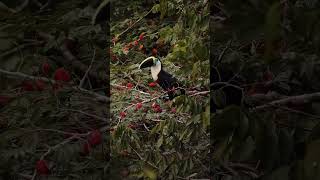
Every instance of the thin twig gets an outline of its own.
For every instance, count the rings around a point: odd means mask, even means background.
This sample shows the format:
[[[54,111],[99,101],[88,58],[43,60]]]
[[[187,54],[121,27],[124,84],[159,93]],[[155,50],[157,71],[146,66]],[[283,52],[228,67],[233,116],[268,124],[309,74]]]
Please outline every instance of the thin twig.
[[[195,93],[190,95],[190,97],[198,95],[206,95],[210,93],[210,91],[199,91],[201,92],[197,92]]]
[[[136,91],[142,94],[146,95],[150,95],[150,93],[149,93],[135,89],[134,87],[133,89],[130,90]],[[124,89],[128,87],[116,84],[111,83],[110,85],[115,87],[119,87]]]
[[[217,64],[220,64],[224,55],[225,55],[226,50],[229,48],[232,42],[232,40],[229,40],[227,44],[219,56],[217,62]]]
[[[21,11],[28,6],[29,2],[29,0],[25,0],[21,5],[16,8],[16,13]]]
[[[84,137],[90,135],[91,132],[86,132],[88,133],[80,134],[74,134],[70,137],[59,143],[53,146],[48,148],[48,149],[40,158],[40,160],[42,160],[53,151],[54,151],[64,145],[70,142],[74,139],[76,139],[80,137]],[[110,128],[106,126],[99,129],[100,132],[104,132]],[[37,173],[36,169],[35,169],[32,176],[31,180],[35,180]]]
[[[0,55],[0,59],[13,53],[15,53],[15,52],[25,48],[29,46],[38,45],[42,44],[44,42],[33,42],[31,43],[27,43],[20,45],[5,52],[4,52]]]
[[[133,147],[129,144],[129,146],[136,154],[139,158],[141,160],[145,162],[156,169],[160,169],[158,167],[144,159]]]
[[[47,78],[34,76],[23,74],[25,73],[16,72],[12,72],[1,69],[0,68],[0,73],[5,74],[9,77],[23,79],[37,80],[41,80],[45,82],[48,82],[52,84],[55,84],[56,82],[57,81],[53,80]],[[110,98],[99,94],[82,88],[80,88],[77,86],[72,86],[71,88],[77,91],[79,91],[90,95],[95,96],[97,101],[106,103],[110,102]]]
[[[152,7],[145,15],[141,17],[135,22],[130,26],[122,32],[116,36],[117,39],[121,38],[119,37],[121,36],[133,27],[144,18],[149,14],[152,12]]]
[[[94,48],[94,50],[91,62],[87,70],[84,75],[79,84],[79,88],[82,88],[84,84],[85,80],[86,79],[88,75],[90,70],[91,70],[93,63],[95,59],[96,53],[96,48]]]
[[[93,118],[103,121],[107,122],[108,120],[105,118],[94,115],[80,110],[70,109],[60,109],[63,110],[75,112],[77,112]]]
[[[320,100],[320,92],[315,92],[317,93],[305,94],[296,96],[292,96],[278,100],[273,101],[263,105],[259,106],[256,107],[251,110],[255,110],[253,111],[259,110],[273,106],[283,105],[292,104],[298,105],[300,104],[304,104],[308,103],[312,101],[316,101]]]

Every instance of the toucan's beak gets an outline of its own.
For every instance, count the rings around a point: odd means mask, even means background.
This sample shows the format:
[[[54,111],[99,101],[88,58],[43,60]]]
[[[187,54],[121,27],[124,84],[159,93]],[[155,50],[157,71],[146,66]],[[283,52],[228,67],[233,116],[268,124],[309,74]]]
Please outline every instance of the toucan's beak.
[[[139,69],[141,69],[153,66],[154,65],[154,61],[155,57],[152,56],[147,58],[139,65]]]

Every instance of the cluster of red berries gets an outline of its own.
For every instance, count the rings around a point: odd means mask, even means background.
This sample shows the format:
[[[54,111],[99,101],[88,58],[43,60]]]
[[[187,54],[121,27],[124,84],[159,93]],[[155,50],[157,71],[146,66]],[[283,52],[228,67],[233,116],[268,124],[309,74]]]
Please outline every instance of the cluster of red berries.
[[[11,99],[11,97],[5,96],[0,96],[0,107],[5,105],[8,104]]]
[[[83,144],[83,149],[82,154],[84,155],[88,155],[90,152],[91,148],[96,146],[102,143],[102,136],[100,131],[99,130],[95,130],[91,132],[89,136],[87,141]]]
[[[129,43],[123,47],[123,51],[125,54],[132,48],[136,46],[139,46],[139,51],[140,50],[143,50],[143,46],[141,43],[140,45],[139,44],[140,41],[143,41],[144,37],[144,34],[146,33],[141,33],[139,36],[139,38],[135,40],[134,41]]]
[[[162,110],[159,104],[155,103],[153,103],[152,106],[153,111],[157,113],[161,113],[162,111]]]
[[[127,83],[126,87],[128,88],[126,89],[130,89],[129,90],[133,88],[134,85],[133,84],[129,82],[130,83]]]
[[[62,67],[57,69],[56,69],[54,73],[54,80],[58,81],[56,82],[58,83],[53,85],[53,89],[55,90],[61,87],[62,87],[61,81],[62,82],[69,82],[71,79],[69,72]],[[41,91],[45,89],[46,89],[46,84],[43,80],[39,79],[34,81],[29,80],[23,81],[21,85],[24,91]],[[48,77],[50,73],[51,68],[49,63],[43,63],[41,67],[41,74],[44,76]]]
[[[88,137],[87,141],[83,144],[83,148],[81,154],[84,155],[88,155],[90,152],[91,148],[96,146],[102,143],[102,136],[100,131],[98,130],[93,130]],[[41,159],[36,162],[36,168],[37,174],[42,175],[48,175],[50,172],[48,165],[48,164],[45,160]]]
[[[145,36],[145,32],[141,33],[137,39],[125,45],[122,49],[123,53],[126,54],[130,51],[129,50],[135,47],[137,47],[137,49],[145,54],[146,52],[146,50],[143,44],[140,44],[140,42],[144,40]],[[111,48],[109,52],[112,60],[115,61],[119,60],[118,59],[118,57],[114,54],[113,53]],[[155,48],[153,48],[152,51],[152,55],[154,55],[154,56],[158,54],[158,50]],[[119,39],[117,36],[111,39],[114,45]]]

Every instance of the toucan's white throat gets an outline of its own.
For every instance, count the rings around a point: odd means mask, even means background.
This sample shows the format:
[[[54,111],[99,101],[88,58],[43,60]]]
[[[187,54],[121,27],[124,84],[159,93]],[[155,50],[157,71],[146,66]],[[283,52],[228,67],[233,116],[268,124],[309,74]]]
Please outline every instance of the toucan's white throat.
[[[156,65],[152,66],[151,67],[151,74],[154,81],[158,80],[158,74],[160,73],[161,69],[161,62],[159,61],[157,61]]]

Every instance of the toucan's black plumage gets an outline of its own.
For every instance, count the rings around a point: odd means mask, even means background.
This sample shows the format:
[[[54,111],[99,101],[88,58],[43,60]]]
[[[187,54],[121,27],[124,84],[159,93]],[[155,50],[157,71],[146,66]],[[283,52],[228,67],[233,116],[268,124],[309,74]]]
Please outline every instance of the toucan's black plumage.
[[[184,88],[183,90],[181,86],[178,82],[177,79],[170,74],[165,71],[161,69],[161,70],[158,75],[158,82],[161,87],[165,90],[168,91],[168,95],[170,100],[171,100],[178,95],[186,94],[185,93]],[[180,92],[180,94],[178,93],[176,93],[176,91]]]
[[[182,87],[178,81],[174,76],[163,70],[160,60],[152,56],[143,61],[140,65],[139,68],[141,69],[149,67],[151,68],[151,73],[154,80],[157,81],[161,88],[168,92],[169,99],[171,100],[177,96],[184,94],[185,94],[185,90]]]

